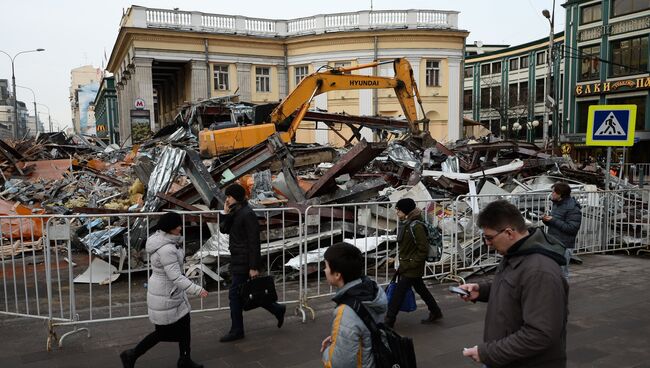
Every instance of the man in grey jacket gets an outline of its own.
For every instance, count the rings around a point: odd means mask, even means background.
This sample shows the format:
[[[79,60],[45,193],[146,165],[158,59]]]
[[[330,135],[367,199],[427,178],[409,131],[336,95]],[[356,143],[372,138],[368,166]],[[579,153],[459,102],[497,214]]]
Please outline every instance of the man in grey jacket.
[[[339,289],[332,300],[338,304],[334,312],[334,317],[330,336],[324,339],[321,346],[322,360],[325,368],[375,368],[375,363],[372,351],[372,344],[370,332],[364,323],[351,307],[341,302],[345,299],[351,297],[362,302],[377,323],[383,321],[387,306],[387,300],[384,290],[362,273],[364,262],[361,252],[355,246],[345,243],[337,243],[328,248],[324,253],[325,263],[325,275],[330,284]]]
[[[529,231],[519,210],[509,202],[501,200],[488,204],[478,215],[477,225],[482,229],[484,242],[503,256],[493,281],[479,284],[466,284],[459,286],[471,293],[463,300],[488,302],[485,323],[483,343],[463,350],[464,355],[489,367],[540,367],[566,368],[566,332],[568,309],[568,284],[559,267],[565,263],[563,245],[538,228]]]
[[[548,228],[548,234],[556,238],[566,247],[565,252],[566,265],[561,267],[565,277],[568,278],[569,274],[568,268],[575,245],[576,237],[580,229],[582,216],[580,204],[570,195],[571,189],[567,183],[559,182],[552,186],[551,200],[554,204],[550,214],[543,217],[542,220]]]

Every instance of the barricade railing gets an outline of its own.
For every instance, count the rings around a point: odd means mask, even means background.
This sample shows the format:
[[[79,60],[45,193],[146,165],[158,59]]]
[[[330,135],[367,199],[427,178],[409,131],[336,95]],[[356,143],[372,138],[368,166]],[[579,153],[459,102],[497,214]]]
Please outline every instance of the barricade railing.
[[[69,334],[89,330],[78,325],[147,317],[146,288],[151,269],[143,240],[138,244],[137,239],[146,240],[159,217],[164,213],[119,213],[83,215],[26,216],[0,217],[3,234],[1,242],[12,244],[11,249],[18,249],[17,244],[30,242],[42,244],[42,249],[32,248],[27,250],[31,257],[15,257],[12,252],[2,259],[2,314],[49,319],[47,348],[51,349],[52,343],[58,341],[60,347]],[[222,275],[229,274],[224,266],[229,260],[227,235],[219,233],[219,217],[212,211],[179,212],[183,219],[183,247],[186,253],[186,274],[198,284],[205,285],[209,278],[216,280],[216,290],[210,286],[210,298],[190,298],[194,313],[228,309],[228,292],[222,285]],[[261,250],[266,268],[275,279],[280,303],[295,303],[305,319],[307,314],[300,306],[300,273],[288,274],[284,266],[286,260],[299,255],[303,240],[302,212],[295,208],[270,208],[255,210],[264,225],[260,227]],[[57,338],[56,328],[70,325],[74,329]]]
[[[305,241],[303,251],[303,279],[304,303],[307,304],[308,300],[333,294],[335,290],[329,285],[323,274],[323,256],[326,248],[337,242],[344,241],[354,245],[364,254],[364,265],[367,275],[379,284],[384,285],[389,282],[395,270],[394,261],[399,257],[399,248],[397,244],[397,237],[400,230],[400,223],[394,208],[396,202],[365,202],[357,203],[318,205],[309,206],[305,211]],[[440,261],[426,264],[424,277],[442,279],[452,272],[452,250],[453,234],[447,234],[443,226],[443,253]],[[424,209],[423,213],[424,219],[437,225],[441,222],[455,221],[452,212],[452,202],[448,200],[435,200],[431,201],[416,201],[418,208]]]

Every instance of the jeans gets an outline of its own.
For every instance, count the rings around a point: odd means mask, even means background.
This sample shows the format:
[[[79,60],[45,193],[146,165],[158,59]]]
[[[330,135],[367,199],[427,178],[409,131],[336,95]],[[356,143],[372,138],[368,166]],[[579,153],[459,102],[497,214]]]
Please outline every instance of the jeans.
[[[155,331],[146,336],[134,349],[135,358],[136,358],[144,354],[159,342],[179,342],[180,356],[189,356],[190,352],[190,342],[191,338],[190,327],[190,314],[188,313],[180,319],[172,324],[168,325],[155,325]]]
[[[561,267],[564,276],[568,281],[569,275],[569,266],[572,254],[573,254],[573,248],[566,248],[565,251],[564,256],[566,261],[566,265]]]
[[[239,297],[239,292],[240,286],[247,282],[249,278],[249,274],[232,274],[232,282],[229,291],[229,302],[231,318],[231,326],[230,333],[235,334],[243,334],[244,332],[243,313],[242,304]],[[282,307],[276,302],[261,306],[276,317],[282,312]]]
[[[399,276],[398,281],[391,299],[389,302],[386,318],[389,320],[394,320],[399,312],[400,307],[408,289],[413,287],[416,293],[419,294],[422,299],[426,304],[430,312],[436,314],[441,311],[440,309],[431,293],[429,291],[423,281],[422,277],[410,278],[402,276]]]

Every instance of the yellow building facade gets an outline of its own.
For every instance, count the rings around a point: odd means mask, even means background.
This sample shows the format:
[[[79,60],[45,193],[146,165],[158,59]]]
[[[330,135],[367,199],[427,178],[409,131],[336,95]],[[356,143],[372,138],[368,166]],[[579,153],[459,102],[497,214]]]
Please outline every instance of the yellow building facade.
[[[273,20],[175,10],[154,9],[132,6],[123,17],[119,33],[107,69],[115,74],[120,112],[120,141],[129,145],[134,122],[147,122],[153,132],[172,121],[182,104],[212,97],[238,94],[241,101],[257,103],[276,102],[286,97],[302,78],[325,67],[350,66],[405,57],[412,65],[425,110],[418,114],[431,120],[430,129],[434,138],[443,141],[460,139],[462,128],[462,76],[465,39],[469,33],[457,28],[458,12],[427,10],[367,11],[322,15],[292,20]],[[315,97],[312,107],[334,112],[368,116],[377,115],[399,117],[403,113],[393,90],[337,91]],[[304,122],[297,134],[297,141],[339,145],[343,142],[337,134],[316,123]],[[393,77],[392,64],[385,64],[378,67],[358,70],[353,73]],[[362,135],[369,140],[373,139],[371,131],[364,128]]]

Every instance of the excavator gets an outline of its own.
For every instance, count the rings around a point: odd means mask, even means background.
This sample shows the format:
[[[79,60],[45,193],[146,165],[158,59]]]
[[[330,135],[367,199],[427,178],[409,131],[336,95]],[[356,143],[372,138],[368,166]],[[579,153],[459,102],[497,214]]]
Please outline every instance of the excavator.
[[[404,57],[388,61],[376,62],[350,67],[338,67],[316,72],[304,78],[286,98],[276,106],[267,118],[259,123],[246,123],[242,121],[234,122],[236,126],[228,125],[222,129],[212,130],[205,129],[199,132],[199,146],[202,157],[213,157],[249,148],[263,142],[277,132],[282,142],[291,143],[301,122],[305,117],[315,96],[331,91],[392,88],[395,92],[408,123],[411,136],[415,137],[428,135],[428,118],[418,120],[415,102],[416,98],[424,117],[424,110],[410,63]],[[352,71],[374,67],[392,62],[394,70],[394,77],[373,76],[350,74]]]

